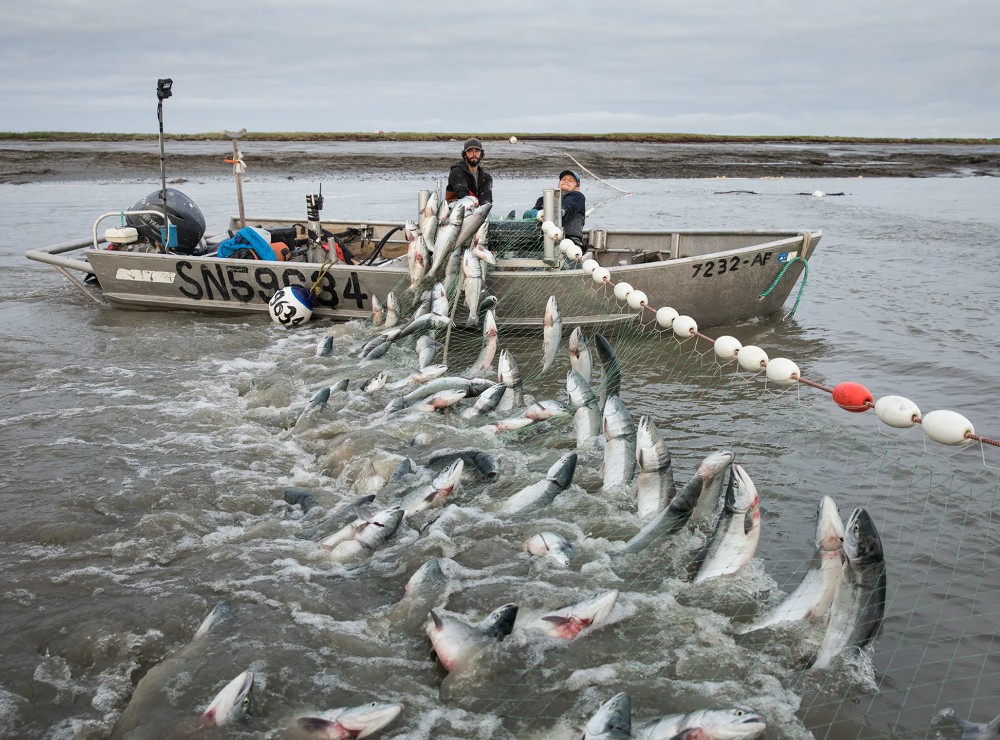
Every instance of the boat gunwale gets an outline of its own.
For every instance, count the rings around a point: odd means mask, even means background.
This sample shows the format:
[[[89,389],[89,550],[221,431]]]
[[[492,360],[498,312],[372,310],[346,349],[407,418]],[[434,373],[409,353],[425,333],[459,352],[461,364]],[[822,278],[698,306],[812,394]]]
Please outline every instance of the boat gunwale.
[[[703,254],[669,258],[660,261],[621,265],[617,264],[606,266],[611,271],[652,271],[752,251],[764,249],[774,249],[782,245],[803,241],[803,235],[808,232],[811,244],[817,242],[823,233],[817,230],[804,230],[784,235],[777,239]],[[112,255],[128,260],[138,258],[156,258],[170,261],[185,260],[208,263],[259,265],[269,260],[244,259],[211,255],[186,255],[171,253],[116,251],[88,248],[90,241],[75,249],[83,249],[82,256],[87,257],[94,253],[104,256]],[[551,277],[555,274],[574,275],[583,271],[582,267],[563,269],[553,266],[546,269],[509,269],[505,268],[491,269],[490,276]],[[694,235],[751,235],[758,234],[775,235],[774,231],[766,230],[752,231],[705,231],[686,230],[673,232],[652,231],[614,232],[618,234],[657,235],[687,234]],[[350,264],[338,262],[328,266],[328,269],[389,273],[408,274],[407,267],[400,265],[376,265]],[[28,258],[52,264],[57,263],[49,259],[38,259],[38,254],[51,255],[53,249],[77,243],[69,242],[59,245],[31,250],[27,254]],[[601,254],[616,253],[636,255],[657,252],[653,250],[604,249]],[[317,266],[322,263],[292,261],[276,263],[283,266]],[[80,263],[71,267],[92,273],[94,268],[89,264]],[[73,251],[71,247],[63,251]]]

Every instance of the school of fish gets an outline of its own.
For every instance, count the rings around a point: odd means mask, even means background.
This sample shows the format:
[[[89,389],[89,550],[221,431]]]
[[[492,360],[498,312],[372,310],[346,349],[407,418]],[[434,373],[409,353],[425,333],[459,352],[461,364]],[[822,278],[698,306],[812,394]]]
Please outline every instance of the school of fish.
[[[585,491],[625,499],[638,522],[635,530],[603,545],[612,563],[626,568],[656,562],[669,552],[684,564],[679,577],[695,587],[736,578],[755,560],[764,520],[760,488],[730,449],[710,450],[687,480],[678,485],[670,450],[651,415],[633,416],[623,397],[641,397],[642,388],[631,388],[612,341],[599,333],[577,325],[563,343],[563,323],[555,297],[540,298],[539,376],[553,371],[565,375],[565,393],[551,399],[533,399],[513,349],[505,347],[498,320],[504,306],[488,293],[487,276],[498,261],[488,248],[488,208],[470,199],[449,204],[432,195],[416,221],[406,223],[408,283],[399,293],[374,298],[371,320],[319,337],[314,354],[318,364],[331,357],[351,357],[360,377],[332,379],[308,390],[289,415],[290,434],[308,434],[352,402],[360,407],[357,424],[385,431],[386,443],[372,456],[349,501],[325,502],[321,493],[289,488],[284,496],[288,512],[303,522],[297,537],[315,544],[315,557],[359,570],[375,555],[447,526],[444,509],[463,509],[467,515],[541,522],[528,539],[498,544],[553,568],[570,569],[580,548],[593,546],[574,526],[554,527],[546,514],[558,497]],[[733,621],[733,636],[807,624],[818,645],[809,670],[827,670],[845,657],[870,653],[885,616],[886,568],[878,529],[866,509],[856,508],[843,524],[835,501],[825,496],[818,503],[814,553],[791,592],[768,607],[760,604],[749,621]],[[412,574],[391,617],[403,628],[424,635],[445,676],[474,674],[503,641],[518,633],[522,640],[585,641],[591,633],[640,616],[618,608],[623,586],[597,583],[543,609],[507,601],[486,614],[455,612],[443,600],[450,568],[430,558]],[[768,720],[751,707],[721,705],[671,710],[670,701],[639,706],[629,694],[608,686],[606,702],[570,722],[584,738],[749,738],[765,733]],[[287,729],[295,736],[361,738],[410,721],[405,702],[370,696],[370,703],[294,715]],[[192,712],[201,726],[233,724],[252,716],[254,687],[262,678],[248,668],[220,686],[218,693]],[[527,438],[537,478],[526,485],[507,487],[499,449]],[[480,331],[483,343],[471,364],[453,369],[446,363],[446,331]],[[461,430],[467,446],[436,449],[421,459],[407,454],[420,443],[432,446],[438,429]],[[211,612],[192,639],[193,645],[210,638],[218,622],[234,610],[226,601]],[[115,735],[128,736],[138,710],[124,712]],[[600,467],[585,470],[589,488],[581,487],[581,469],[597,460]],[[133,704],[149,691],[139,682]],[[359,456],[365,453],[347,448],[335,454]],[[393,450],[389,438],[409,440]]]

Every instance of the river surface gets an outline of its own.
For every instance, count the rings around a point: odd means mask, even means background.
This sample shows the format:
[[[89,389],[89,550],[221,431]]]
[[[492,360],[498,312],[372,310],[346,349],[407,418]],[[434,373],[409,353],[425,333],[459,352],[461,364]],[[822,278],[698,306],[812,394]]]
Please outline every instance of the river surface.
[[[931,441],[919,426],[901,432],[837,407],[826,392],[805,386],[781,389],[715,359],[709,345],[648,330],[615,340],[623,364],[622,398],[635,417],[650,415],[670,447],[679,483],[714,449],[732,448],[761,493],[761,536],[754,560],[737,575],[692,585],[685,568],[705,533],[684,533],[669,547],[625,558],[616,551],[640,526],[629,487],[601,491],[600,450],[581,450],[574,484],[534,518],[503,516],[497,502],[539,478],[574,444],[571,425],[554,424],[531,434],[491,436],[456,418],[410,411],[388,422],[381,412],[391,395],[362,394],[356,385],[384,368],[395,379],[416,369],[409,351],[364,365],[344,351],[319,359],[314,347],[328,332],[342,351],[361,345],[367,327],[316,322],[290,333],[266,319],[114,310],[96,305],[49,267],[23,259],[27,248],[83,237],[98,214],[130,206],[159,184],[157,180],[0,184],[0,309],[2,313],[0,611],[4,647],[0,670],[0,734],[10,737],[182,737],[222,686],[248,667],[258,675],[251,717],[205,737],[272,737],[298,714],[375,701],[403,702],[405,709],[380,736],[404,738],[571,738],[615,692],[630,692],[635,721],[712,706],[745,706],[768,716],[767,738],[935,737],[955,730],[933,719],[944,708],[981,723],[1000,713],[1000,652],[996,647],[1000,594],[1000,553],[992,513],[998,499],[1000,449],[975,443],[953,448]],[[713,329],[797,362],[804,377],[829,388],[848,381],[914,401],[923,413],[946,408],[967,416],[981,436],[1000,439],[1000,244],[1000,179],[981,177],[907,179],[613,180],[629,197],[588,177],[589,226],[646,228],[813,228],[824,233],[794,316]],[[796,586],[813,551],[816,505],[824,494],[833,497],[845,520],[855,506],[866,507],[882,534],[888,583],[885,624],[870,656],[839,657],[829,668],[807,670],[823,627],[804,623],[742,636],[733,630]],[[393,502],[400,484],[379,488],[405,456],[421,464],[437,451],[474,448],[493,454],[502,472],[492,483],[468,471],[448,503],[403,526],[391,545],[359,563],[338,564],[298,533],[324,518],[283,503],[289,486],[309,490],[327,511],[370,491]],[[447,676],[432,660],[424,626],[429,608],[474,622],[508,601],[521,608],[513,633],[465,671]],[[326,178],[324,216],[397,220],[416,217],[416,193],[435,182],[400,176]],[[537,618],[610,588],[620,592],[608,621],[565,643],[531,630]],[[299,217],[314,183],[256,176],[243,184],[249,215]],[[565,400],[566,340],[553,372],[540,374],[533,340],[500,337],[520,362],[528,394]],[[218,228],[237,210],[231,177],[193,178],[179,185]],[[575,543],[568,568],[521,552],[522,541],[540,530],[558,531]],[[431,557],[440,559],[448,584],[427,603],[404,599],[403,585]],[[497,212],[528,207],[547,179],[497,179]],[[315,389],[343,377],[353,382],[323,413],[295,421]],[[221,599],[231,602],[236,618],[206,639],[191,641],[200,621]]]

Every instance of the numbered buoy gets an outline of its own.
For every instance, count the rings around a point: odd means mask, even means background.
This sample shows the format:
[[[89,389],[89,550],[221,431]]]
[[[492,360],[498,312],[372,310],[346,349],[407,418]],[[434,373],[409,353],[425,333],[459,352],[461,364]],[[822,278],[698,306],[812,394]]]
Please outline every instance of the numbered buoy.
[[[976,434],[973,426],[967,418],[956,412],[948,410],[937,410],[927,413],[922,420],[922,426],[928,437],[937,442],[949,445],[957,445],[967,441],[967,435]]]
[[[895,395],[883,396],[875,402],[875,411],[878,419],[889,426],[896,428],[908,428],[914,426],[920,417],[920,409],[909,399]]]
[[[833,400],[842,408],[850,412],[864,412],[874,405],[874,398],[868,389],[859,384],[851,382],[845,382],[834,387],[832,391]]]
[[[752,345],[748,345],[741,348],[737,355],[737,360],[740,367],[745,370],[752,372],[757,372],[766,367],[768,360],[767,354],[762,348]]]
[[[274,293],[269,302],[269,313],[274,322],[286,328],[296,327],[306,323],[312,318],[312,298],[307,288],[297,285],[283,287]]]
[[[791,385],[797,382],[800,376],[800,372],[798,366],[792,361],[786,358],[774,358],[767,363],[766,370],[766,376],[769,381],[779,385]]]
[[[714,350],[717,357],[723,360],[730,360],[736,358],[739,352],[742,348],[741,342],[734,337],[728,335],[724,335],[717,338],[714,343]]]

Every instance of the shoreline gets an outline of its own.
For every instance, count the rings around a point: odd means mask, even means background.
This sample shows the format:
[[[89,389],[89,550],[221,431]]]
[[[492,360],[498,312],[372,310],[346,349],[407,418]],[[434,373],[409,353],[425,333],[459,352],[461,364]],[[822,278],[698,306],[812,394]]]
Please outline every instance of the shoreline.
[[[700,143],[532,139],[516,142],[483,140],[488,154],[484,164],[496,177],[545,178],[566,167],[612,179],[826,178],[1000,177],[1000,147],[993,145],[918,143],[834,143],[810,144],[755,141],[751,143]],[[250,173],[291,178],[421,175],[443,176],[458,159],[458,144],[450,138],[439,140],[245,140],[240,146]],[[157,137],[129,140],[0,140],[0,184],[25,184],[39,182],[158,178],[161,166]],[[233,155],[229,141],[182,140],[172,139],[165,142],[167,170],[171,179],[233,175],[225,160]]]
[[[497,133],[394,132],[247,132],[243,129],[241,141],[371,142],[459,142],[472,136],[490,144],[509,141],[512,136],[523,142],[538,141],[617,143],[720,144],[759,144],[772,143],[821,145],[838,144],[903,145],[1000,145],[1000,138],[949,138],[817,136],[813,135],[735,135],[647,132],[591,134],[579,133],[525,133],[519,132]],[[0,132],[0,141],[80,141],[99,142],[158,141],[158,133],[88,132],[56,131]],[[164,141],[231,141],[226,132],[179,133],[163,132]]]

